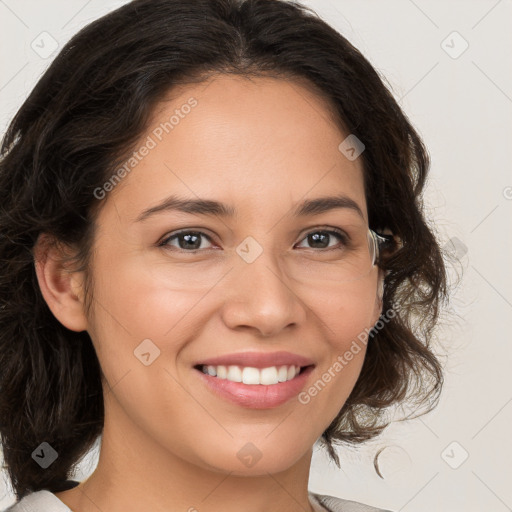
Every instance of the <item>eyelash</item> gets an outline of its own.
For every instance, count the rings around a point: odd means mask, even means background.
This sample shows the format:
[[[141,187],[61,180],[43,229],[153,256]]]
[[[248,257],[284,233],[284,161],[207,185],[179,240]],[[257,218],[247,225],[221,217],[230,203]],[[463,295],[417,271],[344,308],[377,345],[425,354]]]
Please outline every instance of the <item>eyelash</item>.
[[[324,233],[337,236],[341,240],[341,244],[346,248],[349,244],[349,238],[344,231],[334,228],[324,229],[322,228],[317,228],[317,229],[307,232],[300,241],[301,242],[305,240],[310,235],[317,233]],[[167,249],[171,247],[167,245],[169,241],[181,235],[192,234],[207,238],[212,244],[213,242],[210,236],[200,230],[187,229],[172,234],[164,238],[157,246]],[[196,253],[208,250],[209,249],[200,249],[188,250],[174,247],[170,250],[186,253],[196,254]],[[340,248],[336,246],[322,249],[308,248],[311,250],[318,252],[325,252],[333,250],[340,250]]]

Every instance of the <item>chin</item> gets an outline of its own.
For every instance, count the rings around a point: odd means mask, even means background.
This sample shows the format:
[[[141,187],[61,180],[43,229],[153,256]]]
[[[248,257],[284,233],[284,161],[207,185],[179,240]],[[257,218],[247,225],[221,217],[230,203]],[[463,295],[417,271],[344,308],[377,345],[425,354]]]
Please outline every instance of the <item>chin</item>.
[[[272,442],[262,436],[260,441],[237,440],[224,445],[225,450],[218,445],[216,450],[210,449],[206,452],[197,455],[201,460],[203,466],[209,470],[224,473],[230,473],[237,476],[263,476],[282,472],[287,470],[296,464],[304,457],[308,457],[308,466],[312,450],[312,444],[301,444],[291,436],[288,439],[288,443],[284,443],[281,439],[277,439]]]

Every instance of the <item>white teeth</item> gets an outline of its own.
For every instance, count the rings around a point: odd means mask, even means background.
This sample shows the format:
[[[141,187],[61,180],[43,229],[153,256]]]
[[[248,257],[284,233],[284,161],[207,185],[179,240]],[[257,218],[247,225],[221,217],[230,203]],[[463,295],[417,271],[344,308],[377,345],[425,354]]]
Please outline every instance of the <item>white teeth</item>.
[[[242,372],[242,382],[245,384],[260,384],[260,373],[258,369],[257,368],[249,367],[245,367]]]
[[[276,367],[275,366],[273,367],[265,368],[261,370],[260,379],[260,384],[269,385],[276,384],[279,382],[278,379],[278,372]]]
[[[228,366],[218,365],[220,366],[207,365],[202,365],[202,372],[221,379],[226,379],[233,382],[242,382],[248,385],[255,385],[259,384],[266,385],[271,385],[291,380],[297,376],[300,372],[300,366],[286,365],[277,367],[273,366],[260,369],[252,367],[241,367],[234,365]]]
[[[287,373],[288,375],[287,367],[285,366],[280,366],[278,372],[278,380],[279,382],[283,382],[287,380]]]
[[[229,366],[228,369],[226,379],[235,382],[242,382],[242,373],[241,369],[237,366]]]

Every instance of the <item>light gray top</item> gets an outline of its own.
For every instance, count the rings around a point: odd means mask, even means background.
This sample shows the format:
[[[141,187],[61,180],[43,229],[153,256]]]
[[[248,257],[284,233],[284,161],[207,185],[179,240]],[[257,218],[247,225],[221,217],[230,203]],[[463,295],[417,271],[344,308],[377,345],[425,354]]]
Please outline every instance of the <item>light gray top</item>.
[[[41,490],[27,495],[18,502],[5,509],[3,512],[72,512],[56,495],[47,490]],[[335,497],[313,493],[309,492],[310,501],[316,512],[390,512],[390,511],[373,507],[356,502],[342,499]]]

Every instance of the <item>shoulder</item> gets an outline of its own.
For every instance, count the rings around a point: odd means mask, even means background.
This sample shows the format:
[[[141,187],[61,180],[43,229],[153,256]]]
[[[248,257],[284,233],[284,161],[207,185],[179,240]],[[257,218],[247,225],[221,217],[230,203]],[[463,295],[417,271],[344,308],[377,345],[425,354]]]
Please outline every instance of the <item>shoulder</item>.
[[[323,507],[330,512],[391,512],[391,511],[379,508],[376,508],[362,503],[331,496],[312,493],[309,494]]]
[[[3,511],[4,512],[71,512],[69,508],[51,492],[47,490],[42,490],[33,492],[25,496],[20,500]]]

